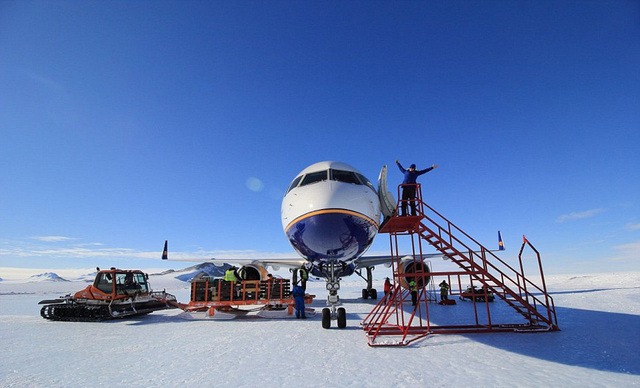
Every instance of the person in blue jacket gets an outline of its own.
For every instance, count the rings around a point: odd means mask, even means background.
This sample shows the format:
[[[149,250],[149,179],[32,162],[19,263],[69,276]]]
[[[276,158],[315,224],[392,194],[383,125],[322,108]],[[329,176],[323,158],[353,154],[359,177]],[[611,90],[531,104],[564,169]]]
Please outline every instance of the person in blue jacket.
[[[306,319],[305,310],[305,304],[304,300],[305,292],[299,284],[296,282],[292,290],[292,295],[294,299],[296,307],[296,319]]]
[[[415,164],[411,164],[408,169],[404,169],[398,160],[395,161],[404,176],[402,184],[407,186],[403,186],[402,196],[401,215],[403,216],[407,215],[407,203],[410,203],[411,207],[411,215],[417,216],[415,198],[416,200],[416,189],[417,177],[430,171],[438,167],[439,166],[435,164],[428,168],[423,170],[417,170]]]

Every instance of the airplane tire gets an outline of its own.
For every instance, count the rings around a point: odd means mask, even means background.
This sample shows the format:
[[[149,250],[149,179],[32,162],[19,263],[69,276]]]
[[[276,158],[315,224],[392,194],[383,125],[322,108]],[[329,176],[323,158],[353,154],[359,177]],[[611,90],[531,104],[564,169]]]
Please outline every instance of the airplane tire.
[[[323,308],[322,313],[322,327],[325,329],[329,329],[331,325],[331,313],[329,308]]]
[[[368,299],[369,294],[367,289],[362,289],[362,299],[366,300],[367,299]]]
[[[372,289],[368,292],[371,299],[376,300],[377,300],[377,291],[376,289]]]
[[[346,310],[343,308],[339,308],[337,312],[338,314],[337,318],[337,322],[338,328],[345,328],[346,326]]]

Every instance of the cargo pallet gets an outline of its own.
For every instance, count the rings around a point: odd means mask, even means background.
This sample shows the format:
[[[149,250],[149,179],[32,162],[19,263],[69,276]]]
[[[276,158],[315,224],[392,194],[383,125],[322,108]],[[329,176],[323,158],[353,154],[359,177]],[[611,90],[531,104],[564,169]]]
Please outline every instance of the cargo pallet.
[[[188,304],[174,303],[175,306],[187,312],[207,312],[208,317],[212,317],[218,312],[242,311],[238,309],[243,306],[257,306],[261,309],[272,310],[286,310],[288,315],[292,315],[295,307],[295,301],[291,294],[289,279],[271,278],[267,280],[226,281],[222,279],[199,274],[191,280],[191,297]],[[305,294],[305,304],[311,303],[315,295]]]

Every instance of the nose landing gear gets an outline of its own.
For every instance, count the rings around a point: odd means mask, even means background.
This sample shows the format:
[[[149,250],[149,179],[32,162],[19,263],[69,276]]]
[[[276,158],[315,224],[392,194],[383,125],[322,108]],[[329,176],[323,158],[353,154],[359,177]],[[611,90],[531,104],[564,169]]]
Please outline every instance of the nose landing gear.
[[[322,327],[328,330],[331,326],[331,321],[336,319],[338,328],[346,328],[346,310],[342,307],[338,307],[341,303],[338,295],[338,291],[340,288],[340,279],[337,274],[336,267],[336,263],[327,263],[326,289],[329,293],[327,300],[327,307],[322,310]]]

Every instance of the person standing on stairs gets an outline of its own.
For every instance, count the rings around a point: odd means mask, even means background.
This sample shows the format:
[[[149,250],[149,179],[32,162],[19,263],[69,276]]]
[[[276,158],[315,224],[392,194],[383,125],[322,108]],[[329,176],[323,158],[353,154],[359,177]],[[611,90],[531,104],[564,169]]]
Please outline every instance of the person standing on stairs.
[[[407,203],[410,203],[412,216],[417,216],[416,205],[416,189],[417,177],[426,173],[438,167],[438,165],[434,164],[429,168],[422,170],[417,170],[415,164],[411,164],[408,169],[404,169],[398,160],[395,162],[404,176],[402,184],[408,186],[403,186],[402,195],[402,203],[401,210],[402,208],[401,216],[407,216]]]

